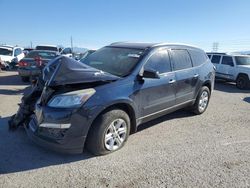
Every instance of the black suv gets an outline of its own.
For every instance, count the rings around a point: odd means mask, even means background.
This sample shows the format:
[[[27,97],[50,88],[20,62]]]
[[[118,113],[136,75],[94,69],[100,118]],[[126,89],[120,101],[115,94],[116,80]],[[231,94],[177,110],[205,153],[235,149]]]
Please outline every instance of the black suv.
[[[124,145],[128,138],[129,134],[136,132],[138,125],[179,109],[186,107],[190,107],[195,114],[202,114],[207,108],[212,90],[213,90],[215,73],[214,67],[203,50],[186,45],[166,44],[138,43],[114,43],[96,51],[85,59],[83,63],[61,56],[53,60],[47,66],[44,70],[44,76],[45,86],[41,95],[35,106],[35,113],[31,116],[31,120],[26,127],[27,134],[37,143],[51,149],[65,152],[76,153],[82,152],[85,146],[91,152],[97,155],[101,155],[110,153],[119,149]]]

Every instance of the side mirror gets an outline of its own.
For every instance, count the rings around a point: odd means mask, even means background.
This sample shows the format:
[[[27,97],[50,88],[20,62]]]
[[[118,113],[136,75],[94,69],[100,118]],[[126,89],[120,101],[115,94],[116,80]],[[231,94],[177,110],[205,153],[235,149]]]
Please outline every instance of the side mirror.
[[[146,78],[159,79],[160,77],[158,72],[154,70],[150,69],[146,69],[146,71],[145,69],[142,75],[142,77]]]

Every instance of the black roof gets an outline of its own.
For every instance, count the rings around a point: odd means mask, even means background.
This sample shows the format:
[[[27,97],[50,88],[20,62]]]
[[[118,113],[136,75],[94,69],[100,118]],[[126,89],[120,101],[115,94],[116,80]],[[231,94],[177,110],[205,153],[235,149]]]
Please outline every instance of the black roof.
[[[141,49],[143,50],[149,48],[165,46],[174,47],[183,47],[199,49],[199,48],[194,47],[189,45],[183,44],[179,44],[163,43],[148,43],[132,42],[115,42],[117,43],[113,43],[107,46],[111,47],[115,47],[128,48]]]

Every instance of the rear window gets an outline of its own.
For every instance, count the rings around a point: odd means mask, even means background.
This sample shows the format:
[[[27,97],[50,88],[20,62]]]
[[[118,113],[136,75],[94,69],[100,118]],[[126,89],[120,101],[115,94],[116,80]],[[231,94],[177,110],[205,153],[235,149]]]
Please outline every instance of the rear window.
[[[211,62],[215,64],[219,64],[220,62],[221,56],[219,55],[213,55],[212,60],[211,58]]]
[[[175,71],[185,69],[190,68],[192,67],[192,63],[188,52],[187,50],[182,50],[176,49],[178,50],[173,49],[172,51],[171,49],[171,57],[173,61],[173,67]]]
[[[36,50],[45,50],[54,51],[58,52],[58,48],[57,47],[45,46],[38,46],[37,45]]]
[[[206,62],[207,60],[208,59],[206,54],[204,54],[206,53],[200,50],[194,50],[192,49],[187,51],[191,52],[190,53],[193,63],[194,66],[198,66]]]
[[[42,52],[36,51],[32,51],[28,54],[27,54],[26,58],[31,58],[40,57],[44,59],[52,59],[56,57],[57,55],[56,53],[52,52]]]
[[[250,55],[249,57],[245,56],[236,56],[235,58],[237,65],[250,65]]]

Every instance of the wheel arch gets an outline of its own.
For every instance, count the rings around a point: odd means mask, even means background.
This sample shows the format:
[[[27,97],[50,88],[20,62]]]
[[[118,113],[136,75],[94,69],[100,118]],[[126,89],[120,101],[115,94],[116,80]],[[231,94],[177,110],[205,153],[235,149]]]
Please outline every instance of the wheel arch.
[[[114,101],[113,103],[106,106],[94,117],[94,119],[91,124],[88,131],[92,128],[92,126],[98,118],[101,115],[105,113],[114,109],[119,109],[125,111],[128,115],[130,119],[131,124],[130,133],[131,134],[135,133],[137,131],[136,114],[135,108],[131,101],[124,100]],[[88,136],[88,133],[87,134]]]
[[[236,80],[241,76],[246,76],[249,80],[249,78],[248,74],[244,73],[238,73],[237,78],[236,76]]]

